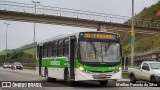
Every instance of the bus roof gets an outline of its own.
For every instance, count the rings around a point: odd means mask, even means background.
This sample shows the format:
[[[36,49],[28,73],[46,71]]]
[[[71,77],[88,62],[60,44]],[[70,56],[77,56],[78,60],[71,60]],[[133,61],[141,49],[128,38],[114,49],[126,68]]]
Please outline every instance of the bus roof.
[[[76,36],[78,37],[79,33],[82,33],[80,32],[77,32],[73,33],[70,34],[70,33],[61,34],[50,38],[42,41],[41,42],[37,42],[37,44],[41,44],[49,42],[55,40],[64,38],[75,35]],[[119,34],[111,32],[97,31],[81,31],[84,32],[100,32],[114,34],[119,35]]]

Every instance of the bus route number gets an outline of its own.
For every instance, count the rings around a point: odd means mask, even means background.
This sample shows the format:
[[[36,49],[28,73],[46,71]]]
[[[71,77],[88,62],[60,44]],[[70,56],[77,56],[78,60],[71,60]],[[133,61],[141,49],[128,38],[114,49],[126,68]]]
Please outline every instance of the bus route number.
[[[55,61],[51,61],[51,65],[54,65],[59,66],[60,65],[60,61],[59,61],[53,60]]]

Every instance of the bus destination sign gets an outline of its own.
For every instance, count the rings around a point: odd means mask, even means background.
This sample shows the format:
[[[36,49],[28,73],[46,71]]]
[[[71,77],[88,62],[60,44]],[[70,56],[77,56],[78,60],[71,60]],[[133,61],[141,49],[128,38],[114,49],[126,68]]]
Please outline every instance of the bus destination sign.
[[[116,35],[103,33],[84,33],[82,34],[81,32],[80,37],[87,38],[100,39],[118,39],[118,36]]]

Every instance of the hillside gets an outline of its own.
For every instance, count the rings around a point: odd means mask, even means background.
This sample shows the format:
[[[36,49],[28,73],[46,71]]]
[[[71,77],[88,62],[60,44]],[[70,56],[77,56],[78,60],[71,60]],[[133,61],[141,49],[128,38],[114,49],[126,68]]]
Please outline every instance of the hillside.
[[[150,34],[138,34],[136,33],[135,36],[135,52],[142,52],[156,48],[160,48],[160,35]],[[140,18],[152,20],[160,20],[160,15],[159,18],[157,15],[156,17],[157,10],[160,10],[160,2],[157,2],[157,3],[147,8],[144,8],[140,13],[135,16],[135,18]],[[123,55],[126,55],[130,53],[131,49],[130,44],[131,40],[130,40],[131,38],[130,33],[122,32],[116,32],[119,33],[121,36],[122,43],[123,49]],[[135,33],[136,31],[136,30],[135,28]]]
[[[32,47],[37,45],[37,43],[30,43],[32,44],[27,44],[15,49],[7,49],[7,53],[12,53],[16,51],[23,51],[29,54],[31,54],[31,50],[32,52],[33,50],[34,49],[30,50],[32,49],[30,48],[34,48]],[[4,51],[0,51],[0,55],[5,55],[6,54],[6,50],[2,50]]]
[[[160,20],[160,15],[159,18],[157,15],[156,17],[157,10],[160,10],[160,1],[150,7],[146,8],[143,9],[140,13],[136,15],[136,18],[142,18],[152,20]]]
[[[21,60],[25,59],[23,60],[28,59],[32,59],[33,57],[33,46],[36,46],[36,43],[31,43],[33,44],[27,44],[18,48],[14,49],[9,49],[6,51],[7,50],[0,51],[0,62],[4,62],[2,61],[6,59],[11,60]],[[7,51],[7,55],[6,53]]]

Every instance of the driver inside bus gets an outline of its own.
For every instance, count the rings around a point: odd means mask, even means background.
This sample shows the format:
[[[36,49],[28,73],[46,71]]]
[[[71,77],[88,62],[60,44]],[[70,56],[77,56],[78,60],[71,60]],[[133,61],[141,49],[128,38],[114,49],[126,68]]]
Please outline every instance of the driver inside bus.
[[[116,53],[117,55],[116,51],[117,53],[117,49],[116,45],[113,45],[111,44],[106,53],[105,58],[109,60],[113,60],[116,59]]]

